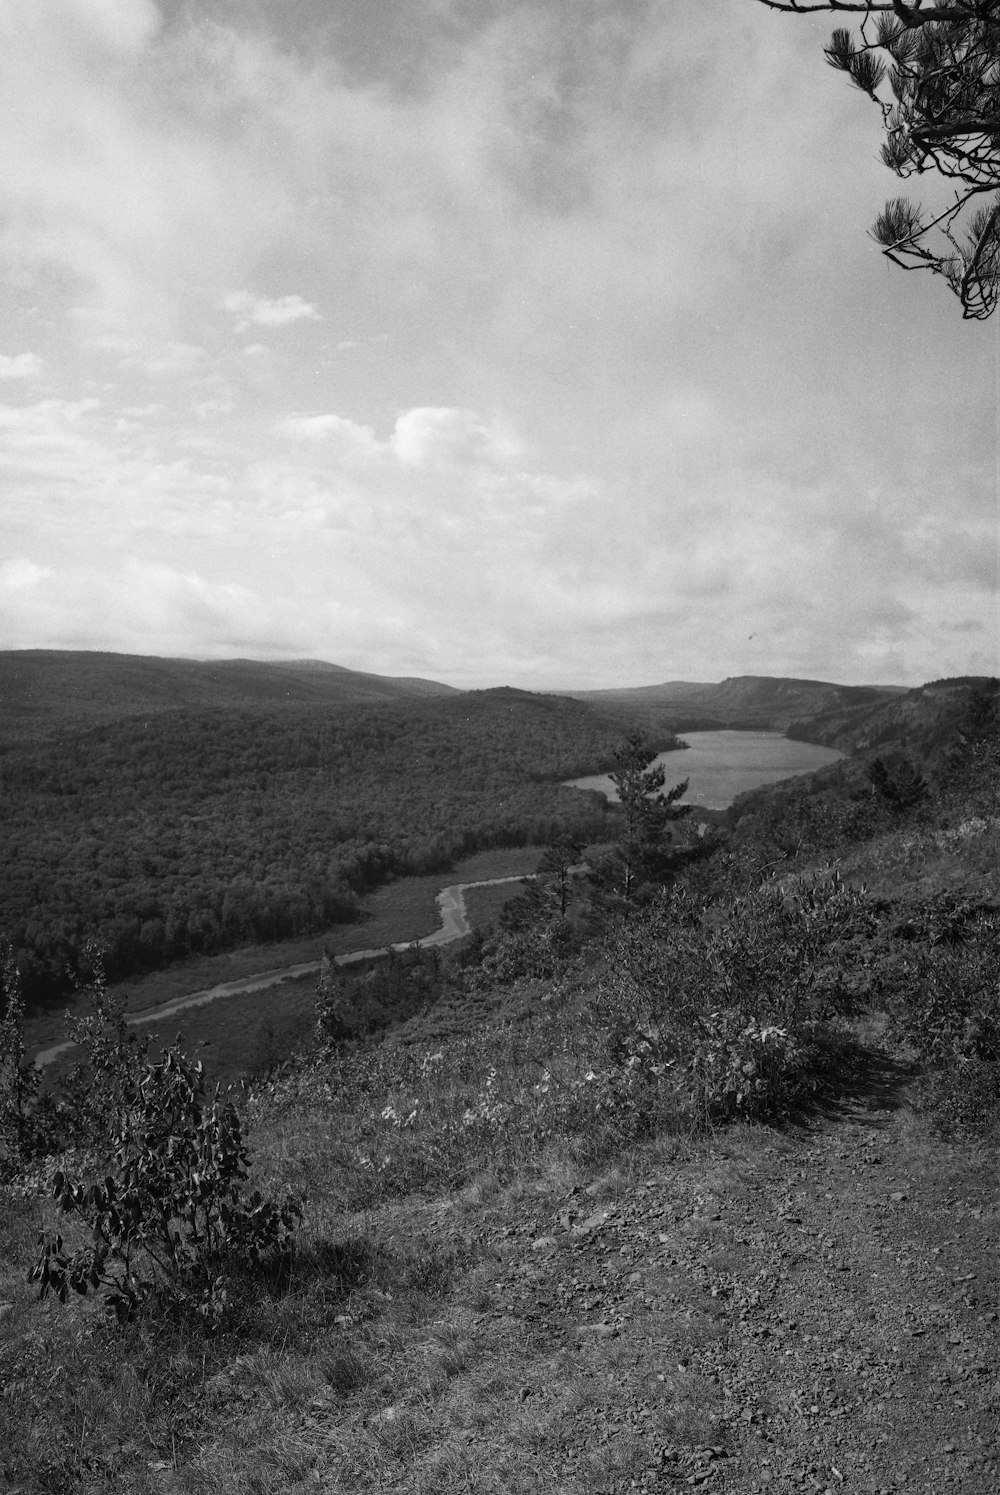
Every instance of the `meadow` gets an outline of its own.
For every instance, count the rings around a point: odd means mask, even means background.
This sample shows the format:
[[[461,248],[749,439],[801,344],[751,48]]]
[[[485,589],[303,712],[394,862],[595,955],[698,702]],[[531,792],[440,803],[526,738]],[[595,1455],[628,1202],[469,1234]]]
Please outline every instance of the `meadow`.
[[[324,950],[336,956],[361,948],[377,949],[420,939],[438,928],[437,893],[453,883],[522,876],[534,872],[542,851],[530,848],[497,848],[462,859],[447,873],[396,879],[365,899],[358,922],[322,937],[254,946],[220,956],[196,958],[166,970],[110,988],[126,1013],[156,1007],[176,997],[269,970],[319,959]],[[179,1013],[161,1024],[143,1024],[141,1032],[156,1053],[178,1038],[186,1050],[200,1053],[213,1077],[225,1086],[281,1063],[309,1038],[316,985],[315,975],[285,980],[273,989],[223,999]],[[28,1018],[24,1025],[25,1041],[30,1053],[66,1037],[67,1016],[81,1018],[87,1010],[87,997],[81,992],[62,1014],[47,1012]],[[508,886],[470,889],[464,900],[472,929],[484,932],[495,922],[506,903],[522,889],[516,881]],[[70,1052],[46,1069],[46,1084],[57,1087],[79,1057]]]

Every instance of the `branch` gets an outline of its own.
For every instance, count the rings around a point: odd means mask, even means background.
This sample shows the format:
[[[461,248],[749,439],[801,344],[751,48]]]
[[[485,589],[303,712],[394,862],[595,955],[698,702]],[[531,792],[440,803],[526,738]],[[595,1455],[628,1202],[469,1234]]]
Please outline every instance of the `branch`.
[[[988,240],[995,237],[996,226],[1000,219],[1000,201],[998,201],[986,219],[973,252],[957,289],[966,317],[978,319],[988,314],[989,300],[988,293],[985,286],[979,281],[979,296],[983,310],[977,310],[973,308],[971,291],[974,278],[977,274],[980,260]]]
[[[901,24],[908,28],[919,28],[929,23],[946,21],[967,22],[978,17],[991,16],[997,7],[996,0],[970,0],[969,4],[940,5],[929,11],[923,11],[919,0],[910,5],[901,0],[891,0],[887,3],[851,3],[847,0],[824,0],[820,3],[804,3],[800,0],[757,0],[763,5],[780,11],[800,14],[831,11],[857,13],[867,15],[881,12],[894,14]]]
[[[911,127],[910,135],[918,144],[923,140],[933,141],[946,140],[953,136],[965,136],[976,135],[993,136],[997,127],[997,120],[974,116],[952,122]]]

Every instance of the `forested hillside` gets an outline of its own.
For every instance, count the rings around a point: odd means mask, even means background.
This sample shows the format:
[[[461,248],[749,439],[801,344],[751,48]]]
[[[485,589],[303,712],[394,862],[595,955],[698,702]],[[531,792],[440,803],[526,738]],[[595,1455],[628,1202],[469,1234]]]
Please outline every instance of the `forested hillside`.
[[[38,1001],[61,994],[87,940],[102,942],[113,978],[164,965],[187,955],[314,932],[357,916],[359,896],[390,876],[447,868],[456,857],[487,846],[545,843],[566,829],[585,839],[601,838],[610,813],[601,800],[559,787],[558,780],[604,766],[623,731],[622,724],[571,700],[499,690],[407,698],[370,705],[166,711],[83,728],[0,750],[0,819],[5,853],[0,866],[0,928],[13,943],[28,998]]]
[[[717,684],[698,682],[672,681],[652,686],[576,692],[575,697],[600,709],[625,710],[646,721],[664,723],[676,731],[726,729],[787,731],[792,724],[828,711],[865,711],[905,693],[904,686],[846,686],[829,682],[780,677],[742,676],[730,677]]]
[[[23,740],[79,726],[177,710],[224,709],[257,710],[268,707],[323,705],[329,707],[402,700],[415,695],[454,695],[450,687],[428,680],[383,677],[349,670],[324,661],[308,660],[275,663],[250,660],[201,661],[80,651],[28,650],[0,652],[0,742]]]
[[[787,736],[836,748],[847,753],[895,750],[907,753],[929,763],[947,750],[962,722],[970,695],[977,694],[988,700],[997,692],[998,681],[990,677],[955,677],[924,684],[888,700],[861,702],[848,699],[826,707],[813,716],[791,723]]]

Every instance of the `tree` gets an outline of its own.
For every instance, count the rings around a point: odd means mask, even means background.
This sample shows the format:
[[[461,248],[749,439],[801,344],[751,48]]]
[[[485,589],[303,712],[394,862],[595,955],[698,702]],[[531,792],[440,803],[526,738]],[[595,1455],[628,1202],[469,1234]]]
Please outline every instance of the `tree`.
[[[644,882],[661,881],[666,874],[668,849],[672,836],[670,824],[688,813],[690,807],[676,805],[688,788],[687,779],[664,794],[665,769],[650,767],[658,754],[644,743],[641,734],[633,732],[613,754],[615,768],[610,777],[617,791],[624,818],[622,835],[612,859],[612,874],[616,888],[627,902],[633,900],[637,886]]]
[[[324,949],[314,1002],[314,1037],[321,1047],[340,1044],[348,1038],[350,1030],[347,1020],[347,999],[344,979],[339,976],[334,959]]]
[[[859,34],[838,27],[824,53],[829,64],[849,77],[880,108],[886,137],[881,153],[884,163],[903,180],[934,171],[950,183],[954,196],[943,209],[926,209],[902,196],[889,200],[870,231],[890,261],[908,270],[924,269],[943,278],[960,300],[965,318],[985,320],[995,309],[1000,291],[1000,0],[943,0],[925,7],[921,0],[892,0],[888,3],[851,3],[841,0],[759,0],[770,9],[801,14],[822,11],[861,14]]]
[[[579,840],[568,834],[553,841],[545,850],[539,864],[539,874],[542,879],[551,878],[553,886],[557,893],[560,917],[565,917],[567,908],[570,880],[573,868],[579,863],[583,849]]]
[[[913,764],[905,758],[900,758],[893,764],[887,764],[877,757],[870,765],[869,776],[874,792],[896,810],[901,812],[918,804],[926,797],[929,791],[928,783]]]

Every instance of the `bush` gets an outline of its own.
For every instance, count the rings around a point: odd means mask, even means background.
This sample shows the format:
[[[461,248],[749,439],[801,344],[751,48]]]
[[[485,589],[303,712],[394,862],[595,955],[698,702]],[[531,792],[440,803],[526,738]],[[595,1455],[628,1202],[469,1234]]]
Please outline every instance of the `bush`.
[[[261,1267],[266,1257],[288,1250],[302,1208],[291,1196],[280,1205],[243,1190],[248,1174],[248,1157],[237,1110],[231,1103],[205,1097],[204,1070],[174,1048],[158,1063],[147,1063],[130,1102],[118,1113],[111,1174],[89,1186],[56,1172],[52,1190],[62,1212],[79,1216],[91,1234],[90,1244],[69,1253],[60,1234],[43,1234],[39,1257],[28,1278],[39,1284],[41,1299],[51,1291],[64,1303],[71,1289],[84,1296],[91,1290],[101,1293],[120,1321],[127,1321],[153,1299],[177,1309],[194,1309],[211,1329],[219,1326],[227,1307],[227,1279],[232,1273]]]
[[[0,1182],[17,1174],[35,1152],[35,1116],[40,1076],[34,1064],[27,1059],[23,1034],[24,1007],[19,973],[9,946],[0,940]]]
[[[1000,989],[996,975],[1000,966],[1000,916],[996,911],[957,898],[939,897],[910,907],[895,927],[893,943],[879,973],[877,991],[890,1016],[890,1036],[911,1048],[919,1058],[937,1067],[973,1061],[1000,1062]]]
[[[91,942],[83,950],[91,977],[87,984],[76,983],[88,1006],[84,1016],[68,1015],[69,1039],[82,1050],[82,1057],[62,1083],[56,1109],[56,1119],[64,1140],[105,1151],[118,1115],[134,1093],[147,1063],[148,1044],[125,1021],[125,998],[108,992],[103,948]]]
[[[926,1112],[938,1130],[947,1137],[980,1137],[991,1131],[1000,1115],[1000,1065],[986,1061],[973,1059],[929,1072],[919,1081],[914,1094],[916,1109]]]
[[[607,968],[591,1018],[594,1028],[605,1032],[609,1061],[631,1077],[672,1096],[675,1107],[693,1123],[739,1116],[758,1118],[782,1113],[796,1096],[818,1079],[819,1051],[816,1040],[826,1022],[854,1013],[870,987],[871,942],[877,926],[874,909],[864,895],[847,888],[835,877],[764,887],[719,905],[694,901],[680,890],[662,899],[646,917],[622,924],[607,942]]]

